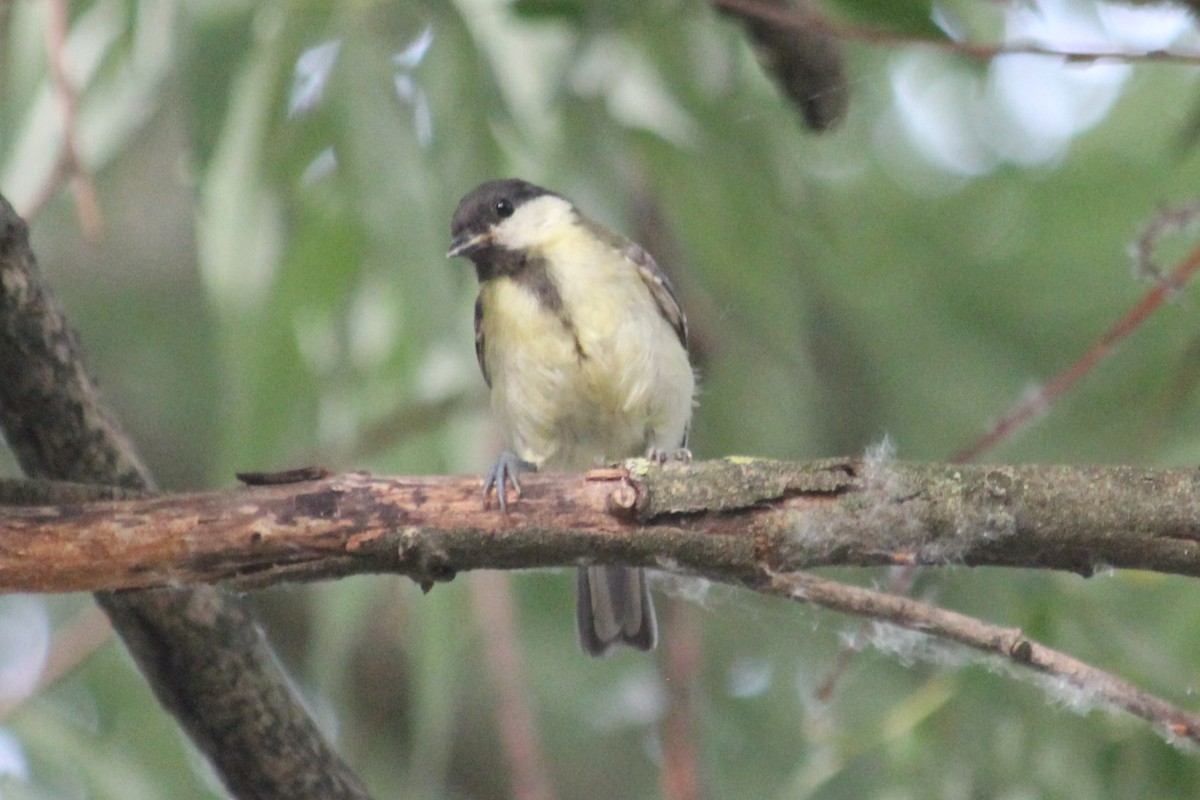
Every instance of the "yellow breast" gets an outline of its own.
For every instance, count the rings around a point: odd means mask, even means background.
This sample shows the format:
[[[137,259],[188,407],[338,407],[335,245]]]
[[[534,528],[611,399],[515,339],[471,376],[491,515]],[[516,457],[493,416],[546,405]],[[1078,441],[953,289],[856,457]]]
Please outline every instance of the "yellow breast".
[[[633,264],[620,253],[572,228],[546,243],[539,253],[562,302],[561,311],[552,310],[528,286],[511,277],[494,279],[481,287],[486,362],[492,379],[492,404],[516,454],[544,469],[583,470],[599,463],[643,454],[649,446],[668,449],[680,446],[691,414],[694,380],[687,356],[673,329],[664,319]]]

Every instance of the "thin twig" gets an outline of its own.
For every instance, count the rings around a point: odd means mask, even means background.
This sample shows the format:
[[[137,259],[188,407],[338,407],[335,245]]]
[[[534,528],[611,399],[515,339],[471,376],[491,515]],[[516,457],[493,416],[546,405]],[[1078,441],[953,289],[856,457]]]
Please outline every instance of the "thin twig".
[[[869,619],[862,622],[856,634],[843,642],[834,661],[826,677],[818,686],[814,697],[824,702],[830,701],[837,690],[838,683],[855,658],[874,638],[878,629],[874,621]],[[908,595],[923,567],[916,564],[905,564],[891,568],[885,592],[894,595]]]
[[[66,63],[68,27],[67,0],[47,0],[48,18],[46,30],[49,71],[61,105],[63,124],[61,148],[51,173],[24,213],[27,219],[34,217],[56,193],[63,181],[70,179],[83,234],[90,240],[98,240],[103,232],[103,221],[95,187],[90,173],[81,156],[77,138],[78,120],[78,94],[69,76]]]
[[[1135,261],[1135,269],[1138,277],[1159,281],[1165,280],[1164,273],[1155,256],[1155,251],[1163,237],[1168,234],[1185,231],[1194,225],[1200,214],[1200,202],[1194,202],[1175,207],[1161,208],[1143,228],[1130,249]]]
[[[790,9],[758,0],[709,0],[713,6],[734,11],[739,14],[758,18],[776,25],[801,31],[819,31],[840,39],[888,45],[921,47],[983,60],[991,60],[1000,56],[1021,54],[1054,57],[1077,63],[1110,62],[1163,62],[1195,65],[1200,63],[1200,54],[1160,50],[1138,51],[1070,51],[1029,43],[984,44],[945,39],[937,39],[856,25],[829,19],[811,6],[800,9]]]
[[[1011,664],[1031,669],[1045,676],[1062,681],[1065,686],[1080,692],[1084,707],[1095,705],[1122,710],[1152,723],[1168,736],[1200,743],[1200,716],[1186,711],[1115,676],[1029,639],[1020,629],[1000,627],[966,615],[927,604],[908,598],[844,584],[805,573],[770,574],[767,585],[758,587],[760,591],[879,621],[958,643],[979,651],[1001,657]]]
[[[697,609],[690,603],[672,598],[667,605],[670,635],[664,643],[664,678],[667,696],[667,708],[662,727],[663,759],[661,774],[663,797],[667,800],[700,800],[705,797],[699,741],[703,734],[697,711],[697,689],[703,667],[703,628],[700,623]]]
[[[518,642],[516,612],[508,575],[499,572],[483,571],[472,577],[471,586],[476,615],[482,631],[487,670],[495,690],[495,720],[509,768],[511,783],[509,796],[518,800],[552,800],[555,796],[534,713],[531,708],[525,678],[527,674]]]
[[[1200,248],[1196,248],[1169,276],[1163,276],[1153,257],[1154,250],[1163,235],[1182,229],[1193,223],[1200,210],[1200,205],[1191,204],[1175,209],[1162,209],[1147,225],[1136,241],[1133,250],[1138,274],[1155,279],[1156,283],[1137,305],[1080,358],[1043,388],[1022,398],[1003,415],[985,435],[953,456],[950,463],[970,463],[1027,424],[1048,408],[1113,350],[1120,341],[1127,337],[1200,269]],[[828,699],[835,690],[837,682],[857,652],[874,632],[869,621],[852,640],[845,644],[818,691],[819,698]],[[907,565],[896,569],[887,590],[898,595],[907,593],[920,570],[917,565]]]
[[[986,434],[954,455],[951,459],[957,463],[971,462],[1027,424],[1052,405],[1072,386],[1112,352],[1116,345],[1132,333],[1171,296],[1189,281],[1200,267],[1200,247],[1197,247],[1180,263],[1169,277],[1158,281],[1128,313],[1114,325],[1082,356],[1045,386],[1023,397],[1004,414]]]

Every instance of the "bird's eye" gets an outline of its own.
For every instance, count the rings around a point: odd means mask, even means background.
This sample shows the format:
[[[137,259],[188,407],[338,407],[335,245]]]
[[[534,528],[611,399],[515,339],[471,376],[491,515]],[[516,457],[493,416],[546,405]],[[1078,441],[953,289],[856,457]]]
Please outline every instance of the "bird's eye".
[[[507,198],[502,198],[495,203],[495,212],[502,218],[510,217],[514,212],[514,208],[511,202]]]

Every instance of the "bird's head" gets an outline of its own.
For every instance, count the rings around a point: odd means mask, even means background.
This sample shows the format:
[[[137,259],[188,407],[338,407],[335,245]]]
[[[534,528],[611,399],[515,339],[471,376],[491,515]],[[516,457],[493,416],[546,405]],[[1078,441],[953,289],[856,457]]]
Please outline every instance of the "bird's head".
[[[446,257],[467,257],[474,262],[481,279],[506,272],[504,265],[514,263],[513,257],[537,248],[553,237],[560,226],[573,224],[574,209],[570,202],[547,189],[516,179],[505,179],[484,183],[465,196],[460,202],[451,222],[452,243]]]

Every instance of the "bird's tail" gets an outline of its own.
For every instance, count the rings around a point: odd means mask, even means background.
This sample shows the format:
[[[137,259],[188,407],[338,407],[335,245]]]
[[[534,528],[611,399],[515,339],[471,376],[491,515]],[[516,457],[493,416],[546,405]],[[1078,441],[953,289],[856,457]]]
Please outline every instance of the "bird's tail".
[[[647,588],[645,571],[641,569],[596,566],[579,568],[577,618],[581,646],[590,656],[604,656],[621,644],[645,651],[655,647],[657,639],[657,626],[653,604]]]

